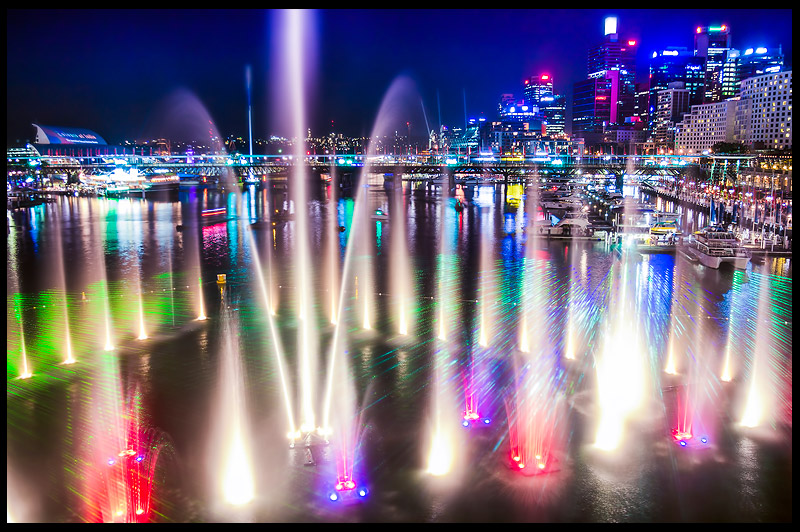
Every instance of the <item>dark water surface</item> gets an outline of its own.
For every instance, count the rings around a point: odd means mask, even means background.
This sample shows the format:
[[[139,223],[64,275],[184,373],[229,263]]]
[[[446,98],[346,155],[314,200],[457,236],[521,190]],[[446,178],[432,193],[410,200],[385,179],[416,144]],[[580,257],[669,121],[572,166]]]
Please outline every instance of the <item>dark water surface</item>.
[[[9,520],[74,523],[99,519],[91,501],[103,499],[103,470],[90,450],[99,438],[98,418],[134,397],[142,422],[162,445],[155,470],[151,521],[389,522],[792,522],[791,340],[791,259],[777,257],[743,271],[713,270],[685,262],[680,254],[641,254],[595,241],[530,242],[519,229],[517,206],[501,185],[462,190],[469,207],[458,213],[437,193],[403,195],[415,306],[410,336],[398,336],[390,275],[398,263],[392,252],[393,227],[399,214],[382,186],[369,189],[368,258],[354,254],[354,264],[371,263],[376,312],[371,332],[360,329],[357,318],[346,318],[347,359],[352,380],[337,381],[336,394],[354,397],[360,441],[355,474],[370,491],[368,498],[348,505],[328,501],[336,459],[333,446],[319,448],[316,466],[307,466],[304,448],[289,449],[283,394],[259,279],[259,264],[277,293],[275,321],[293,390],[297,390],[297,265],[293,258],[297,220],[281,218],[251,229],[250,224],[291,207],[284,188],[246,188],[241,195],[192,188],[172,200],[68,198],[10,215],[7,276],[7,447]],[[547,474],[527,476],[509,468],[508,401],[519,359],[518,328],[530,259],[524,259],[529,245],[536,263],[543,264],[543,319],[532,330],[547,341],[552,380],[558,443],[551,448],[558,464]],[[339,284],[356,205],[327,186],[313,188],[308,210],[316,323],[318,398],[326,381],[325,363],[336,328],[330,322],[331,270]],[[630,378],[646,380],[644,406],[627,421],[620,447],[608,453],[593,446],[599,420],[596,361],[603,351],[609,324],[620,321],[636,325],[645,372]],[[221,461],[212,453],[221,422],[233,414],[223,409],[220,391],[224,363],[231,354],[240,361],[256,500],[236,509],[221,502],[218,487]],[[445,390],[451,400],[441,411],[455,438],[455,460],[450,474],[436,478],[426,473],[436,390]],[[702,418],[712,441],[702,448],[682,448],[668,435],[680,415],[684,389],[704,405]],[[460,427],[465,376],[475,367],[482,414],[492,419],[484,426]],[[740,427],[755,368],[759,369],[764,411],[758,428]],[[444,352],[436,339],[440,277],[449,274],[447,319],[451,332]],[[570,304],[577,318],[578,344],[574,361],[565,358]],[[203,210],[226,206],[238,219],[198,225]],[[671,337],[680,353],[679,376],[663,373]],[[482,312],[487,312],[490,329],[487,348],[477,342]],[[344,314],[357,315],[355,293],[345,292]],[[719,378],[726,352],[732,362],[733,380]],[[110,323],[115,350],[104,352],[106,323]],[[148,339],[139,341],[140,295]],[[327,231],[331,208],[344,231]],[[67,337],[77,363],[64,366]],[[197,321],[200,286],[207,321]],[[34,377],[19,380],[26,362]],[[228,275],[222,294],[216,275]],[[441,256],[442,230],[449,252]]]

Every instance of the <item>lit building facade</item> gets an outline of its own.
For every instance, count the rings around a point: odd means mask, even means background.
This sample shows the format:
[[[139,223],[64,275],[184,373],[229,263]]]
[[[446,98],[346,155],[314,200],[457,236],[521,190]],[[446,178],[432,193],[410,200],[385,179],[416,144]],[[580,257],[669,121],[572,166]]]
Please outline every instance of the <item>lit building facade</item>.
[[[739,95],[740,85],[741,80],[765,74],[780,72],[784,70],[784,57],[781,46],[773,48],[760,47],[756,48],[749,48],[743,51],[733,49],[729,51],[723,69],[723,76],[722,95],[724,99]]]
[[[792,149],[792,71],[765,74],[742,80],[739,104],[736,113],[736,141],[743,143],[756,150],[779,150]]]
[[[656,119],[654,123],[653,137],[658,148],[666,148],[665,154],[671,152],[674,145],[676,124],[682,120],[684,115],[689,112],[689,91],[683,88],[683,83],[677,82],[670,85],[670,88],[658,92],[657,97]]]
[[[690,112],[684,116],[683,121],[676,124],[674,148],[674,153],[678,155],[697,155],[710,152],[713,145],[722,142],[734,142],[735,128],[735,119],[738,99],[730,99],[719,102],[692,106]]]
[[[591,145],[595,139],[600,139],[605,128],[610,124],[612,93],[611,80],[604,77],[595,77],[574,84],[573,95],[572,131],[573,137],[584,138],[587,145]]]

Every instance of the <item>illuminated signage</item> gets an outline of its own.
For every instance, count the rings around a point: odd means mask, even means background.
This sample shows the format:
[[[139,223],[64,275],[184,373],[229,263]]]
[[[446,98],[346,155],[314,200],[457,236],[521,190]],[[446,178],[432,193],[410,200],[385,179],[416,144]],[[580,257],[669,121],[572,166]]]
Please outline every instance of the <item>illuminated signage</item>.
[[[613,34],[617,34],[617,17],[607,17],[605,20],[605,35]]]

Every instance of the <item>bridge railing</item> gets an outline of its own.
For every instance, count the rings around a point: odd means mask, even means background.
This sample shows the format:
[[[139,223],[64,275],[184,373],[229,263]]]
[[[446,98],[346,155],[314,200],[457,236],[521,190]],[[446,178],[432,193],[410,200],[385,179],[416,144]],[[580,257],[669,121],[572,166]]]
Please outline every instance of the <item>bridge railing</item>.
[[[342,168],[370,166],[428,166],[451,167],[467,166],[474,167],[533,167],[537,168],[596,167],[676,168],[701,165],[706,157],[654,156],[575,156],[559,155],[507,156],[455,154],[451,155],[437,154],[376,155],[346,154],[310,154],[301,158],[306,165]],[[104,156],[46,156],[9,158],[6,165],[55,167],[84,166],[102,168],[133,166],[145,167],[149,166],[170,167],[193,165],[199,166],[234,167],[272,166],[277,167],[294,166],[297,159],[290,155],[158,155],[124,154]]]

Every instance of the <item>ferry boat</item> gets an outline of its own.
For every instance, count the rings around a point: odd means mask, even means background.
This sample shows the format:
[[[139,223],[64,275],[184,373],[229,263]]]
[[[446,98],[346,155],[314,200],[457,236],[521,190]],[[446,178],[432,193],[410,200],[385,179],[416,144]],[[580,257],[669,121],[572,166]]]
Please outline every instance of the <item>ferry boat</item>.
[[[717,269],[724,263],[732,264],[735,269],[745,269],[751,258],[751,252],[740,243],[733,232],[728,230],[721,226],[709,226],[693,234],[688,244],[687,252],[698,260],[704,266]]]

